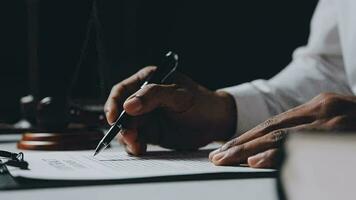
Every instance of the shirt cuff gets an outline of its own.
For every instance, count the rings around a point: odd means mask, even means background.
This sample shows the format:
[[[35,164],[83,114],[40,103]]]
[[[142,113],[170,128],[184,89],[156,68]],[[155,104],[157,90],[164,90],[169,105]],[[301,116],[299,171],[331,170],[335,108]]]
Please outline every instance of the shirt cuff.
[[[237,111],[237,124],[235,133],[234,138],[240,135],[254,127],[264,121],[270,117],[269,109],[260,91],[251,83],[245,83],[240,85],[219,89],[219,91],[223,91],[228,93],[234,97],[236,105]]]

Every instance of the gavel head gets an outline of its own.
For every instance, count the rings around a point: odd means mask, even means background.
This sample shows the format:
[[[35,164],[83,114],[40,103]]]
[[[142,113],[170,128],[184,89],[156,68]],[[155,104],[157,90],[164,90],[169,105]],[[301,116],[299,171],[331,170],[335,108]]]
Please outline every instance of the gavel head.
[[[68,108],[66,100],[59,98],[50,97],[46,97],[44,98],[38,102],[37,107],[37,122],[38,128],[42,129],[43,130],[52,130],[59,131],[64,129],[67,128],[68,124]]]

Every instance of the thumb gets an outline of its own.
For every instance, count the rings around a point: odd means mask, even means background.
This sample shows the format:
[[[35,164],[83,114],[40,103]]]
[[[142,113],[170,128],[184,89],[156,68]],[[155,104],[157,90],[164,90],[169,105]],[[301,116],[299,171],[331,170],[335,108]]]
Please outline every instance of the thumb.
[[[177,112],[183,112],[189,109],[193,104],[193,96],[191,92],[184,88],[180,87],[176,84],[166,85],[152,84],[148,84],[132,95],[125,101],[123,106],[125,110],[128,114],[133,116],[145,114],[150,112],[158,108],[162,108],[170,111]]]

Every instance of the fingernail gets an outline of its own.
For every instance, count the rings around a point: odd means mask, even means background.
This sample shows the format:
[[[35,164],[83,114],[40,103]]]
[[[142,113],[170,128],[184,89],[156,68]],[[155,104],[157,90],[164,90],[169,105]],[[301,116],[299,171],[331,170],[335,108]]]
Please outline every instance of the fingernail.
[[[221,152],[213,156],[212,161],[213,163],[214,161],[214,163],[219,161],[220,160],[225,156],[225,152]]]
[[[126,147],[126,151],[130,154],[132,154],[133,153],[132,148],[132,146],[127,144]]]
[[[209,153],[209,159],[212,160],[213,156],[220,152],[220,148],[217,149]]]
[[[263,152],[261,153],[259,153],[253,156],[250,156],[248,159],[248,164],[251,166],[256,166],[260,163],[263,162],[265,155],[265,153]]]
[[[142,103],[141,100],[137,97],[133,97],[135,98],[132,98],[125,102],[124,105],[125,109],[130,111],[131,112],[137,112],[141,110],[143,106],[142,107]]]

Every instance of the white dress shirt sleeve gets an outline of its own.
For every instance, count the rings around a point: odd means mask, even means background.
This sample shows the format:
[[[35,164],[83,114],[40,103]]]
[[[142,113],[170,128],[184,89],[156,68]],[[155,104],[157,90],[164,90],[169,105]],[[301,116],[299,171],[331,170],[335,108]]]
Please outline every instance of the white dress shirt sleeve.
[[[294,52],[292,61],[285,69],[269,80],[257,80],[247,83],[227,88],[221,89],[231,94],[235,99],[237,110],[237,125],[236,136],[241,134],[252,128],[270,117],[285,111],[291,108],[306,102],[315,96],[323,92],[334,92],[342,94],[353,94],[348,84],[345,72],[339,38],[337,18],[335,12],[335,5],[327,0],[321,0],[316,9],[311,24],[311,31],[307,46],[299,48]]]

